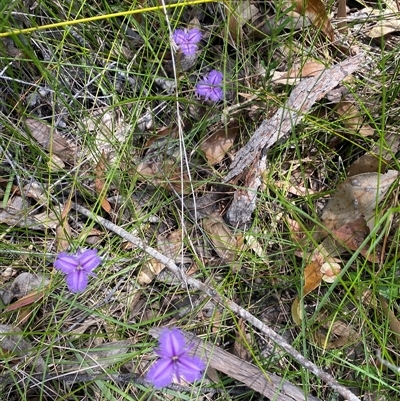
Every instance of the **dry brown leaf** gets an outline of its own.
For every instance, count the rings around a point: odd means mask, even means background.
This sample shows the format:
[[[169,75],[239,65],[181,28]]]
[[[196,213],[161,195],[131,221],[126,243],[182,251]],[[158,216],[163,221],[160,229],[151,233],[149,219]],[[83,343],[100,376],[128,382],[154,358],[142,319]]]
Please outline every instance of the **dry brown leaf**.
[[[398,176],[398,172],[394,170],[389,170],[386,174],[372,173],[367,173],[347,178],[344,182],[337,186],[336,190],[325,208],[321,217],[322,222],[330,231],[335,230],[343,226],[347,223],[354,221],[363,216],[367,222],[375,215],[376,208]]]
[[[297,326],[301,326],[302,324],[302,319],[303,317],[300,305],[300,301],[298,297],[296,297],[292,304],[291,309],[291,313],[293,321],[294,321]]]
[[[324,64],[318,61],[308,61],[300,68],[299,66],[296,70],[296,68],[292,68],[289,72],[289,76],[292,77],[312,77],[317,75],[323,71],[326,68]]]
[[[277,84],[292,85],[297,83],[301,79],[299,78],[310,77],[315,76],[321,73],[326,67],[321,63],[317,61],[307,61],[303,66],[297,65],[299,66],[295,66],[290,70],[285,72],[281,72],[275,71],[272,78],[272,83]]]
[[[158,130],[155,134],[156,135],[151,135],[146,141],[144,145],[144,148],[148,148],[154,143],[162,138],[167,137],[171,139],[177,139],[179,136],[179,131],[177,126],[172,126],[174,127],[165,127]]]
[[[226,154],[233,145],[236,137],[239,130],[239,126],[233,126],[226,129],[220,129],[214,133],[204,141],[203,141],[201,145],[201,149],[204,153],[209,163],[212,165],[216,164],[222,161]]]
[[[367,252],[370,248],[368,244],[362,249],[356,246],[357,243],[361,245],[361,238],[366,239],[362,237],[362,231],[354,232],[352,226],[352,222],[350,222],[338,229],[333,231],[339,237],[335,239],[335,235],[328,235],[316,249],[320,248],[324,250],[324,254],[329,256],[327,258],[328,263],[336,262],[336,263],[341,261],[334,258],[337,257],[352,250],[359,250],[360,254],[372,262],[378,262],[381,257],[382,248],[379,244],[375,244],[371,253]],[[348,244],[344,243],[347,239]],[[368,230],[371,229],[367,226]]]
[[[330,325],[326,327],[330,334],[330,335],[334,335],[337,339],[332,340],[326,335],[320,331],[313,333],[313,340],[322,348],[327,350],[341,348],[354,344],[354,342],[359,340],[360,336],[351,326],[341,321],[336,321]]]
[[[366,224],[364,217],[361,217],[356,220],[345,224],[341,227],[337,229],[332,230],[332,235],[335,240],[341,245],[342,245],[348,249],[355,251],[359,249],[361,245],[368,236],[370,232],[369,228]],[[380,259],[380,254],[379,249],[375,246],[375,253],[369,253],[368,251],[370,247],[369,244],[366,244],[363,249],[360,250],[360,254],[365,257],[372,262],[378,262]]]
[[[179,193],[191,193],[191,181],[187,173],[184,172],[181,178],[180,166],[173,160],[166,160],[163,162],[143,162],[138,165],[136,172],[145,178],[149,179],[154,186],[159,185],[171,191],[171,187]]]
[[[304,271],[304,284],[302,294],[303,298],[312,291],[318,287],[321,283],[323,281],[330,283],[334,282],[340,272],[340,266],[337,260],[330,255],[321,243],[314,251],[311,256],[312,262],[308,265],[306,267]],[[301,306],[299,297],[296,297],[292,305],[291,311],[292,313],[292,317],[296,324],[300,325],[302,318]]]
[[[252,250],[255,254],[261,258],[267,258],[267,256],[263,247],[260,243],[257,237],[249,233],[246,233],[243,238],[243,236],[238,237],[238,248],[241,250]]]
[[[165,256],[173,260],[177,260],[181,250],[182,246],[182,230],[175,230],[165,236],[161,235],[157,235],[157,247],[160,252]]]
[[[325,246],[324,242],[320,244],[316,247],[316,248],[311,255],[311,261],[316,262],[321,266],[325,263],[335,264],[341,262],[341,260],[335,258],[331,250]]]
[[[332,42],[334,41],[334,31],[327,14],[325,6],[322,0],[295,0],[296,7],[296,11],[302,15],[306,15],[310,19],[314,26],[322,31],[326,35],[328,39]]]
[[[388,164],[382,157],[371,154],[366,153],[351,164],[348,170],[348,178],[356,175],[370,172],[381,173],[385,173],[387,168]]]
[[[53,211],[49,210],[46,210],[41,213],[36,213],[38,214],[33,215],[34,219],[40,224],[41,224],[43,228],[50,229],[56,229],[56,228],[59,223],[59,217]]]
[[[248,24],[256,15],[260,13],[259,9],[254,5],[249,2],[238,2],[238,5],[232,14],[229,9],[231,8],[227,7],[227,13],[229,14],[228,18],[229,24],[229,31],[233,41],[237,41],[235,40],[242,35],[242,29],[243,25]]]
[[[361,244],[369,234],[370,231],[366,224],[364,217],[360,217],[360,218],[354,221],[347,223],[341,227],[332,231],[332,234],[335,239],[346,246],[351,250],[357,250]]]
[[[164,255],[173,260],[177,259],[180,253],[182,245],[182,234],[180,230],[175,231],[166,236],[160,235],[157,236],[157,247],[160,252]],[[165,267],[165,265],[153,258],[152,258],[143,265],[137,279],[138,283],[142,285],[146,285],[152,282],[152,281]]]
[[[335,111],[339,116],[345,127],[354,132],[358,133],[364,137],[372,136],[375,132],[373,128],[369,125],[363,123],[363,119],[361,114],[355,102],[347,100],[342,100],[336,105]]]
[[[233,354],[246,361],[250,361],[252,359],[247,346],[245,345],[250,343],[250,337],[246,331],[246,327],[245,322],[242,318],[240,318],[237,325],[237,332],[234,343],[233,348]]]
[[[306,238],[306,234],[303,227],[299,224],[299,222],[291,218],[285,214],[284,219],[289,230],[289,233],[291,237],[295,242],[299,244]]]
[[[72,236],[72,231],[67,219],[66,219],[62,221],[62,223],[57,225],[56,230],[57,252],[62,252],[67,250],[69,246],[70,240]]]
[[[340,264],[336,262],[326,262],[324,263],[323,263],[320,270],[322,275],[322,280],[325,282],[329,283],[333,283],[337,278],[340,273],[341,269]]]
[[[110,213],[112,209],[110,204],[106,198],[106,192],[105,183],[106,175],[105,173],[108,167],[108,162],[107,164],[106,156],[103,150],[95,169],[96,174],[95,183],[95,190],[99,197],[101,201],[101,205],[104,210],[108,213]]]
[[[110,110],[109,107],[103,107],[92,110],[90,116],[83,119],[82,123],[86,130],[96,133],[95,145],[99,152],[104,152],[108,157],[109,162],[113,163],[118,156],[115,150],[128,139],[131,131],[131,125],[125,123],[121,109],[116,109]]]
[[[153,258],[144,263],[142,266],[140,271],[137,277],[137,280],[138,284],[142,285],[146,285],[150,284],[153,280],[165,267],[165,265]]]
[[[36,182],[31,183],[24,186],[23,191],[25,195],[26,196],[36,200],[39,204],[43,205],[47,205],[48,201],[48,197],[45,192],[43,188],[43,186]]]
[[[303,297],[304,297],[320,285],[322,278],[321,268],[321,264],[315,261],[313,261],[307,266],[306,267],[304,271],[304,278]]]
[[[347,23],[344,19],[347,17],[347,9],[346,0],[338,0],[337,11],[337,18],[339,21],[337,24],[338,29],[342,34],[346,34],[348,30]]]
[[[288,181],[278,181],[274,183],[277,187],[281,188],[288,193],[290,193],[297,196],[308,196],[317,193],[313,189],[304,187],[305,186],[295,185],[292,184]]]
[[[67,218],[68,214],[71,209],[71,199],[68,199],[61,213],[61,222],[57,226],[56,231],[57,251],[60,252],[65,251],[68,249],[70,241],[69,241],[72,235],[72,231]]]
[[[237,240],[233,234],[230,229],[226,224],[222,217],[217,214],[213,214],[209,216],[202,219],[203,229],[206,231],[210,238],[213,244],[215,250],[220,258],[228,262],[232,262],[236,259],[238,248],[237,244]]]
[[[32,308],[35,303],[43,298],[47,290],[39,290],[26,295],[6,307],[3,312],[11,312],[18,309],[18,315],[17,320],[14,321],[14,324],[17,324],[19,326],[25,324],[26,320],[31,316],[32,312]]]
[[[371,38],[380,38],[390,33],[400,31],[400,20],[396,19],[385,19],[381,21],[367,33],[367,36]]]
[[[141,162],[137,167],[137,173],[141,175],[146,178],[151,178],[155,177],[159,174],[161,169],[160,170],[161,163],[153,162]]]
[[[308,294],[320,285],[322,278],[321,268],[321,264],[319,261],[315,260],[306,267],[304,271],[304,283],[302,295],[302,299]],[[292,317],[295,323],[300,326],[302,321],[302,315],[300,299],[299,297],[296,297],[292,305],[291,309]]]
[[[371,150],[372,154],[378,155],[383,159],[388,162],[392,161],[393,159],[397,159],[396,155],[400,149],[400,135],[398,135],[398,132],[395,127],[394,129],[386,131],[381,139],[375,143]],[[384,172],[383,170],[379,172]]]
[[[29,306],[35,303],[43,298],[46,292],[45,290],[40,290],[33,292],[22,297],[15,302],[7,306],[3,311],[4,312],[10,312],[24,307]],[[21,322],[21,320],[19,317],[19,322]]]
[[[51,282],[48,278],[42,275],[38,275],[26,272],[23,272],[16,277],[8,290],[4,291],[2,295],[2,300],[7,306],[14,298],[21,298],[27,295],[32,292],[35,292],[42,289],[47,286]]]
[[[37,230],[42,230],[47,228],[54,229],[58,226],[58,217],[52,211],[45,211],[35,215],[31,210],[31,206],[26,201],[26,199],[19,196],[15,196],[10,199],[5,208],[0,205],[0,224],[5,224],[11,226],[15,226]]]
[[[66,165],[65,164],[61,158],[54,154],[50,154],[50,159],[47,164],[48,164],[50,170],[52,171],[56,171],[64,169]]]
[[[38,120],[28,118],[24,122],[26,127],[28,131],[44,149],[58,156],[63,162],[73,163],[75,159],[76,155],[76,151],[55,129],[48,125]]]
[[[378,297],[382,307],[383,311],[385,314],[388,320],[389,326],[393,333],[395,333],[396,337],[400,340],[400,322],[397,318],[393,311],[390,309],[388,304],[383,296],[379,295]]]

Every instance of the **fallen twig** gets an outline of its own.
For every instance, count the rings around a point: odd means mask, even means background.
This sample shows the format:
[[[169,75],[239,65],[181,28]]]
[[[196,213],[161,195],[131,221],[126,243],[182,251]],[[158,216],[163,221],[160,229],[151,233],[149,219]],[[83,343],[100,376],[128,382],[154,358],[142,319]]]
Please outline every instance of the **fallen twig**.
[[[246,310],[238,305],[234,302],[222,296],[213,288],[189,276],[182,272],[172,259],[165,256],[153,248],[149,246],[139,238],[132,235],[122,228],[107,220],[97,215],[85,208],[77,204],[73,203],[72,208],[128,241],[142,250],[162,263],[184,283],[192,286],[208,295],[215,302],[223,306],[228,308],[258,329],[283,349],[302,366],[310,371],[349,401],[361,401],[351,391],[337,382],[335,378],[308,360],[288,343],[285,339],[269,327]]]
[[[92,382],[96,380],[109,381],[113,381],[116,383],[135,383],[147,387],[151,387],[154,385],[145,379],[134,373],[85,373],[73,372],[65,374],[44,374],[42,373],[30,375],[26,375],[23,377],[18,377],[17,372],[12,374],[0,375],[0,386],[7,386],[17,382],[24,382],[29,389],[31,390],[36,387],[42,386],[45,383],[51,381],[57,381],[72,385],[76,383]],[[165,388],[175,391],[184,392],[189,392],[193,394],[193,387],[176,384],[172,383]],[[221,391],[219,389],[204,387],[198,390],[202,393],[216,393]]]

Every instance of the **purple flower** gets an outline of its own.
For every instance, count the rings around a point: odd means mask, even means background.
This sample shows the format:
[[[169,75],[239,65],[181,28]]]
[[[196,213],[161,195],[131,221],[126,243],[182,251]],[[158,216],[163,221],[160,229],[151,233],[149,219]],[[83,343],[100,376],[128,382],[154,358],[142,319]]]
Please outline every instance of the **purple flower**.
[[[159,349],[155,352],[160,357],[151,367],[147,375],[146,379],[153,383],[154,387],[161,388],[169,385],[174,378],[178,380],[183,379],[190,383],[202,378],[202,372],[205,368],[205,363],[199,358],[195,356],[189,356],[188,352],[191,347],[187,347],[183,333],[177,328],[170,329],[166,329],[161,332],[159,339]]]
[[[74,293],[83,291],[87,287],[89,275],[96,276],[92,271],[99,266],[102,260],[97,254],[97,250],[78,250],[75,255],[71,255],[65,252],[61,252],[57,257],[54,263],[54,267],[58,270],[61,270],[66,276],[66,280],[69,290]]]
[[[211,70],[208,75],[198,82],[196,86],[196,92],[198,96],[206,98],[204,100],[210,100],[216,102],[223,99],[223,90],[221,86],[221,83],[223,79],[223,74],[220,72],[215,70]]]
[[[179,46],[181,50],[184,55],[189,56],[194,54],[198,48],[197,43],[201,40],[202,34],[198,29],[194,28],[190,30],[183,30],[179,29],[175,30],[172,37],[175,43]]]

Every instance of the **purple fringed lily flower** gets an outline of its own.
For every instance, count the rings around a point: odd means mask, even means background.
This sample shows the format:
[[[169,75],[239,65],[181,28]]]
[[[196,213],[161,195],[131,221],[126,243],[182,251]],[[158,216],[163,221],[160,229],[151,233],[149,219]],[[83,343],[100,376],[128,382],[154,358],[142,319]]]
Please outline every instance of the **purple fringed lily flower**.
[[[221,84],[223,79],[223,75],[220,71],[212,70],[209,74],[197,83],[195,91],[199,97],[203,97],[207,100],[212,100],[210,101],[216,102],[223,99],[223,90]]]
[[[66,282],[70,291],[76,293],[84,291],[88,283],[88,275],[95,276],[95,275],[92,271],[99,266],[102,260],[97,254],[97,250],[78,250],[75,255],[71,255],[65,252],[61,252],[57,257],[54,263],[54,267],[58,270],[62,271],[66,276]]]
[[[195,356],[189,356],[188,352],[190,348],[186,344],[184,336],[179,329],[173,328],[172,330],[166,329],[161,332],[159,339],[159,347],[155,352],[160,357],[151,367],[147,375],[146,379],[152,383],[157,388],[161,388],[169,385],[174,378],[178,380],[183,379],[190,383],[201,378],[206,364],[199,358]]]
[[[187,56],[190,56],[194,54],[198,48],[197,43],[201,40],[202,34],[198,29],[194,28],[190,30],[185,30],[179,29],[175,30],[172,37],[174,41],[179,47],[183,54]]]

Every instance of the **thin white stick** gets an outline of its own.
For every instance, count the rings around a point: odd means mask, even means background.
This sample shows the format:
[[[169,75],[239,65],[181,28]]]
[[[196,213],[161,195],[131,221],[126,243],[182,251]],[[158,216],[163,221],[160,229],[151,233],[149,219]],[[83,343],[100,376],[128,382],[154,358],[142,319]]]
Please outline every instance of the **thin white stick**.
[[[306,358],[289,344],[285,339],[269,327],[246,310],[230,300],[222,296],[213,288],[189,276],[182,272],[172,259],[167,257],[148,245],[140,239],[132,235],[122,228],[79,205],[73,203],[72,208],[118,235],[122,238],[130,242],[163,264],[184,283],[192,286],[208,295],[215,302],[227,308],[257,328],[284,350],[303,367],[309,370],[341,395],[348,401],[362,401],[345,387],[338,383],[334,377],[317,366]]]

